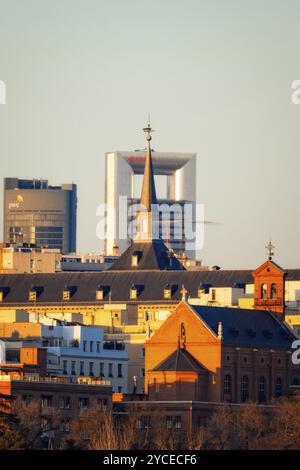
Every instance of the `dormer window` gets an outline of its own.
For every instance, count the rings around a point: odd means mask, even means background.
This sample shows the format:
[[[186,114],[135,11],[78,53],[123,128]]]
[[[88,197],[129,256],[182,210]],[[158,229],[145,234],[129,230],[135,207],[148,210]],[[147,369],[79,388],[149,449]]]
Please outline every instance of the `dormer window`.
[[[136,255],[132,255],[131,264],[134,268],[136,266],[138,265],[138,256]]]
[[[134,285],[133,284],[130,290],[130,299],[133,300],[137,299],[138,291],[136,286]]]
[[[198,291],[198,298],[202,298],[200,297],[205,294],[205,288],[201,286],[199,286]]]
[[[269,330],[264,330],[263,333],[264,337],[268,339],[272,339],[273,337],[273,332]]]
[[[67,287],[65,287],[63,291],[63,300],[70,300],[71,294],[70,289]]]
[[[249,337],[254,338],[256,337],[256,333],[255,330],[254,330],[251,328],[247,328],[246,331],[246,333]]]
[[[131,266],[134,267],[138,266],[139,262],[141,258],[142,254],[140,251],[136,251],[132,254],[131,261]]]
[[[97,287],[96,294],[96,300],[98,300],[100,301],[105,299],[105,297],[108,293],[111,294],[110,290],[110,286],[108,285],[100,285]]]
[[[104,288],[103,290],[102,286],[98,286],[100,287],[96,290],[96,300],[103,300],[104,298]]]
[[[37,297],[37,293],[35,289],[33,288],[31,288],[29,292],[29,301],[36,301]]]
[[[239,330],[237,328],[233,327],[232,326],[229,330],[231,335],[235,337],[239,336]]]
[[[172,289],[170,285],[168,283],[164,289],[164,298],[167,299],[171,299],[172,293]]]

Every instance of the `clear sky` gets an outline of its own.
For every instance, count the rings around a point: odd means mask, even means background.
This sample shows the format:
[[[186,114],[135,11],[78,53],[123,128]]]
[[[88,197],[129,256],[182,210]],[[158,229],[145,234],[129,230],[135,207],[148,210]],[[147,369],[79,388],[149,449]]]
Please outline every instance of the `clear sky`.
[[[220,223],[206,226],[204,248],[199,254],[207,265],[218,264],[224,268],[254,268],[265,259],[265,246],[271,233],[276,249],[275,260],[284,267],[300,267],[299,241],[300,237],[299,181],[300,169],[300,105],[291,104],[291,82],[300,78],[300,2],[296,0],[154,0],[0,0],[0,79],[6,82],[8,103],[0,106],[0,188],[2,209],[2,177],[47,178],[51,184],[75,182],[78,186],[78,251],[99,251],[101,246],[96,237],[96,207],[104,198],[104,156],[106,151],[118,149],[129,150],[144,147],[144,137],[141,130],[150,111],[154,130],[153,148],[162,151],[197,152],[198,202],[205,203],[205,218]]]

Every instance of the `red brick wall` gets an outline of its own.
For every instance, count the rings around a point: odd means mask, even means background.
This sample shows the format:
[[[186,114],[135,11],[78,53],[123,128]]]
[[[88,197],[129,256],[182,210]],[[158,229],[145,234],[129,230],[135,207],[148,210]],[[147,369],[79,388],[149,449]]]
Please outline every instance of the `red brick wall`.
[[[215,337],[186,303],[181,302],[151,339],[146,342],[145,347],[146,354],[145,361],[145,389],[147,394],[149,377],[148,372],[152,370],[172,353],[177,349],[181,328],[181,324],[184,323],[186,335],[185,348],[192,355],[205,367],[210,371],[208,382],[208,395],[212,401],[219,401],[221,391],[219,378],[221,366],[221,343],[219,339]]]
[[[270,310],[279,313],[284,313],[284,271],[276,267],[273,263],[268,260],[261,266],[257,270],[253,272],[254,282],[254,308],[261,310]],[[267,288],[267,298],[262,300],[261,290],[263,284],[266,284]],[[275,283],[277,292],[276,295],[276,299],[271,299],[271,285]]]

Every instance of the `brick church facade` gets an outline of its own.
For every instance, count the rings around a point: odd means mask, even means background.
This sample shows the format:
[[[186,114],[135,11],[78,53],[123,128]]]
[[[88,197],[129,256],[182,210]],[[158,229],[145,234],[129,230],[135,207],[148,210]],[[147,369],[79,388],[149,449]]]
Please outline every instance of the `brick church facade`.
[[[146,342],[145,387],[149,401],[159,401],[163,400],[243,403],[247,401],[267,403],[273,399],[296,391],[300,383],[300,367],[292,363],[292,344],[296,338],[293,332],[272,312],[265,310],[248,310],[218,307],[192,306],[183,300],[155,334]]]

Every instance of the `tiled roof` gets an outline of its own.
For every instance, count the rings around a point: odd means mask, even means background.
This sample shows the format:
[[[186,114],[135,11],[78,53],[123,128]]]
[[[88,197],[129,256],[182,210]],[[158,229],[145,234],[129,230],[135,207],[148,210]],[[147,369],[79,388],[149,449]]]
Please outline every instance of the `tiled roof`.
[[[154,368],[155,371],[193,371],[208,370],[198,362],[186,349],[179,348],[172,353],[163,361],[159,365]]]

